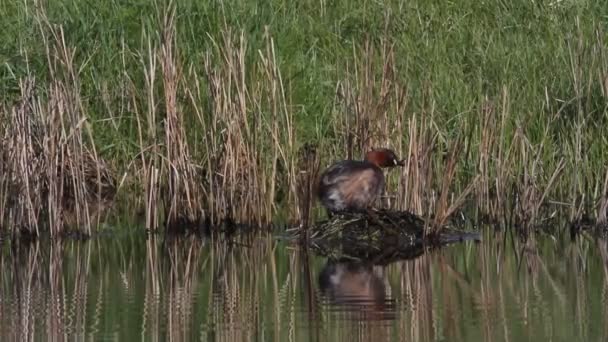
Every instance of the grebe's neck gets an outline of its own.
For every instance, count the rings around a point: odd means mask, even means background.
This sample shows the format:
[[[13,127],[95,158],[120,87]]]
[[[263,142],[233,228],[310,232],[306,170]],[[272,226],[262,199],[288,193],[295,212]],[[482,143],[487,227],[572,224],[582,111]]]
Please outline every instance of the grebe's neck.
[[[384,151],[378,150],[373,150],[365,154],[365,161],[375,165],[376,166],[381,168],[388,164],[388,159],[389,159]]]

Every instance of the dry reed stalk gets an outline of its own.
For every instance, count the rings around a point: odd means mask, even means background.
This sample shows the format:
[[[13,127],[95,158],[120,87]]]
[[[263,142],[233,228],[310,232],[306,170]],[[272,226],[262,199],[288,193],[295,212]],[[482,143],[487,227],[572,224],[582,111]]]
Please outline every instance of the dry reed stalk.
[[[147,54],[141,58],[145,83],[145,98],[142,105],[138,107],[138,100],[134,97],[132,101],[136,120],[140,152],[137,157],[143,180],[146,229],[155,230],[160,226],[161,219],[165,219],[165,227],[168,232],[183,228],[184,223],[199,223],[204,215],[201,202],[202,192],[202,185],[198,179],[197,165],[193,160],[187,140],[186,127],[189,123],[179,100],[183,76],[175,41],[176,33],[175,18],[176,7],[175,3],[169,3],[159,20],[160,24],[159,45],[154,44],[152,37],[147,37]],[[164,126],[164,136],[158,134],[158,126]],[[164,111],[159,111],[158,107],[159,103],[164,103]],[[157,98],[159,87],[163,96],[161,100]]]
[[[86,233],[90,234],[92,223],[91,218],[94,210],[89,203],[100,203],[101,197],[111,196],[113,192],[113,179],[106,164],[95,156],[95,152],[85,147],[85,140],[81,131],[86,119],[80,117],[78,121],[62,113],[77,110],[69,105],[69,91],[61,83],[51,83],[47,102],[35,95],[35,85],[33,79],[22,81],[22,99],[10,112],[11,122],[5,129],[4,139],[7,143],[3,152],[6,159],[2,181],[5,192],[3,196],[7,214],[4,219],[7,226],[25,228],[24,232],[39,235],[41,220],[45,229],[55,236],[62,233],[68,222],[67,216],[74,217],[75,227],[83,227]]]
[[[479,208],[485,213],[493,212],[490,207],[491,200],[490,199],[490,189],[491,185],[490,172],[490,160],[492,156],[496,138],[496,123],[494,106],[486,99],[482,104],[480,112],[480,117],[481,121],[480,128],[480,135],[481,135],[479,147],[478,173],[480,177],[480,181],[476,189],[477,196],[477,200],[479,204]]]
[[[32,78],[20,81],[21,98],[17,104],[11,108],[8,117],[7,123],[3,130],[3,161],[2,165],[3,171],[2,176],[5,208],[3,212],[3,224],[10,227],[11,231],[15,232],[14,226],[21,225],[30,233],[39,234],[39,222],[40,212],[43,205],[43,197],[36,195],[41,194],[44,187],[42,176],[44,168],[43,160],[40,156],[41,150],[41,119],[33,116],[39,113],[34,109],[37,105],[34,94],[35,84]]]
[[[259,177],[258,161],[255,157],[255,149],[252,143],[251,129],[249,123],[247,96],[248,90],[245,81],[245,57],[246,49],[245,36],[241,35],[238,43],[234,43],[231,33],[225,32],[223,38],[224,46],[218,48],[223,56],[223,65],[214,68],[210,54],[205,60],[205,74],[208,84],[208,90],[211,101],[211,123],[205,126],[210,127],[208,139],[220,142],[215,144],[216,150],[207,151],[208,178],[207,183],[211,185],[213,193],[208,197],[208,206],[212,213],[212,221],[217,222],[225,218],[234,217],[245,219],[251,211],[246,204],[255,205],[257,201],[252,197],[259,192],[257,181]]]
[[[182,76],[176,54],[175,39],[176,32],[175,23],[175,6],[170,5],[163,18],[161,44],[158,58],[160,61],[164,92],[165,112],[164,124],[165,128],[165,148],[168,177],[167,184],[168,188],[165,194],[168,198],[165,218],[169,228],[171,223],[183,218],[190,222],[197,222],[203,215],[200,200],[200,183],[197,178],[195,166],[192,159],[186,137],[184,114],[177,101],[179,82]]]
[[[108,170],[98,157],[94,144],[87,145],[86,141],[93,141],[92,133],[88,124],[82,100],[80,96],[80,85],[78,69],[75,63],[75,49],[68,47],[62,27],[53,27],[43,11],[38,14],[39,24],[43,37],[48,33],[51,39],[44,38],[49,64],[50,74],[55,81],[51,83],[45,117],[48,134],[44,148],[44,155],[50,158],[47,160],[50,204],[49,205],[49,221],[52,227],[61,227],[62,219],[60,210],[68,208],[76,213],[77,226],[84,226],[86,232],[90,234],[92,225],[90,204],[93,199],[101,201],[104,191],[113,192],[113,180]],[[53,233],[59,233],[58,229]]]
[[[478,179],[483,176],[478,174],[474,179],[452,202],[448,204],[448,198],[450,195],[450,189],[453,185],[457,168],[458,159],[462,150],[462,139],[460,136],[456,142],[451,143],[451,149],[448,156],[447,163],[443,169],[443,177],[441,183],[441,192],[435,209],[433,222],[431,226],[425,224],[425,235],[432,234],[438,234],[444,226],[450,216],[459,208],[461,208],[470,192],[472,192],[478,183]]]
[[[143,170],[145,215],[146,229],[153,230],[159,226],[159,212],[158,208],[160,199],[160,181],[161,175],[164,169],[161,159],[160,143],[157,134],[156,125],[157,107],[155,94],[157,66],[158,60],[155,52],[156,48],[152,46],[151,40],[148,36],[147,45],[147,60],[142,59],[143,72],[145,81],[146,103],[145,113],[142,113],[137,105],[137,101],[133,100],[133,107],[135,108],[138,137],[140,148],[140,152],[138,155],[141,161],[141,166]]]
[[[520,126],[515,132],[516,136],[513,140],[517,140],[519,144],[519,150],[518,161],[522,168],[520,175],[520,181],[513,185],[517,194],[517,201],[515,205],[515,212],[520,225],[521,225],[520,233],[526,236],[530,233],[537,220],[540,209],[558,178],[559,174],[563,171],[565,164],[564,158],[560,159],[557,164],[549,179],[543,179],[543,176],[547,174],[544,169],[541,158],[552,122],[557,116],[557,115],[549,119],[540,142],[537,146],[533,146],[524,134],[523,130]]]
[[[9,177],[8,160],[8,151],[3,147],[0,151],[0,213],[4,213],[2,219],[0,219],[0,232],[5,231],[4,227],[5,223],[4,221],[8,219],[9,208],[11,197],[11,181]],[[8,146],[7,125],[8,119],[4,117],[8,111],[4,106],[0,106],[0,146]]]
[[[311,212],[316,195],[318,184],[318,178],[320,167],[320,159],[317,150],[314,146],[307,144],[301,150],[298,165],[299,174],[297,181],[297,197],[296,199],[298,211],[298,221],[302,229],[308,229],[311,216]]]
[[[498,137],[495,161],[495,171],[496,177],[494,181],[495,193],[495,198],[496,204],[490,210],[489,214],[496,220],[500,215],[504,218],[508,210],[507,208],[510,204],[509,198],[509,185],[512,179],[509,174],[513,164],[511,159],[516,145],[516,139],[512,140],[509,146],[505,146],[507,131],[506,133],[507,125],[510,116],[509,101],[509,93],[507,87],[503,87],[501,99],[502,101],[500,117],[499,137]]]
[[[600,199],[597,216],[597,226],[606,229],[608,226],[608,167],[605,173],[603,186],[602,191],[602,195]]]
[[[36,16],[47,58],[50,78],[45,96],[37,94],[34,79],[30,78],[21,81],[21,100],[5,115],[8,120],[2,129],[3,146],[1,156],[3,160],[2,193],[0,198],[5,211],[4,222],[14,232],[18,230],[38,236],[42,226],[55,237],[67,228],[66,216],[75,216],[75,229],[86,234],[91,234],[92,220],[92,203],[99,203],[114,192],[113,179],[106,164],[98,158],[80,95],[80,86],[75,58],[75,51],[67,46],[62,27],[51,25],[43,10],[39,10]]]
[[[433,118],[433,110],[431,109],[430,118],[425,115],[421,115],[419,120],[415,115],[408,120],[409,134],[408,152],[405,158],[405,177],[402,178],[400,189],[401,196],[400,200],[401,208],[411,211],[422,216],[429,216],[434,210],[430,189],[432,182],[431,173],[432,153],[435,149],[438,134],[432,132],[431,129]]]
[[[343,105],[341,110],[344,114],[337,123],[336,131],[343,133],[342,143],[348,159],[357,159],[357,156],[377,147],[397,147],[396,152],[402,153],[401,147],[402,135],[400,129],[407,105],[407,90],[397,78],[394,48],[387,40],[383,40],[377,53],[374,45],[370,40],[366,40],[362,48],[353,47],[354,63],[352,73],[348,64],[345,71],[346,78],[337,84],[337,101]]]
[[[519,136],[517,135],[509,142],[507,135],[507,127],[510,117],[508,88],[503,87],[500,97],[496,102],[487,98],[482,99],[479,111],[479,124],[476,128],[479,139],[479,144],[477,148],[477,158],[475,162],[477,167],[477,173],[473,178],[472,184],[476,182],[475,192],[477,208],[482,215],[489,218],[494,222],[499,222],[508,210],[511,194],[508,190],[514,182],[513,171],[516,167],[513,153]],[[497,110],[498,104],[494,103],[500,101],[500,110]]]
[[[277,61],[272,37],[266,36],[266,50],[258,52],[259,58],[250,72],[246,63],[248,44],[243,33],[237,36],[226,28],[219,42],[213,41],[214,53],[207,53],[204,62],[204,77],[208,87],[202,90],[197,82],[186,91],[203,130],[205,176],[206,174],[204,207],[208,209],[211,221],[216,223],[226,219],[256,223],[265,223],[270,221],[276,209],[275,203],[279,184],[288,188],[287,202],[294,204],[296,197],[296,152],[293,120],[286,101],[284,87]],[[210,106],[203,106],[207,101]]]
[[[290,209],[290,217],[301,217],[297,186],[298,176],[297,164],[298,160],[295,131],[293,117],[285,95],[285,87],[276,54],[274,41],[267,27],[265,33],[266,46],[264,51],[258,51],[259,59],[258,67],[261,74],[260,81],[252,87],[251,100],[255,112],[260,113],[268,112],[269,117],[262,115],[258,118],[254,117],[253,127],[257,130],[257,141],[263,142],[262,135],[265,129],[270,133],[270,140],[265,143],[270,151],[269,155],[270,159],[262,151],[258,151],[262,166],[270,161],[270,167],[263,172],[270,177],[269,181],[260,180],[263,190],[267,195],[265,199],[266,216],[270,218],[276,210],[275,203],[277,199],[278,187],[282,186],[288,188],[286,202]],[[277,177],[282,177],[281,182],[277,182]]]
[[[160,222],[163,217],[167,231],[181,228],[182,223],[199,223],[204,215],[201,202],[202,186],[198,179],[197,164],[194,163],[187,140],[186,128],[188,120],[178,100],[180,93],[183,77],[175,43],[176,30],[175,23],[175,4],[171,3],[164,9],[164,14],[160,19],[160,45],[156,46],[148,36],[146,56],[141,59],[144,74],[146,95],[142,106],[137,106],[138,100],[134,97],[132,102],[135,109],[140,152],[137,157],[140,162],[143,181],[146,228],[151,230],[158,229]],[[158,126],[164,126],[164,137],[158,134]],[[162,86],[162,99],[157,98],[158,86]],[[158,104],[164,102],[164,111],[158,111]],[[160,77],[157,75],[160,67]]]

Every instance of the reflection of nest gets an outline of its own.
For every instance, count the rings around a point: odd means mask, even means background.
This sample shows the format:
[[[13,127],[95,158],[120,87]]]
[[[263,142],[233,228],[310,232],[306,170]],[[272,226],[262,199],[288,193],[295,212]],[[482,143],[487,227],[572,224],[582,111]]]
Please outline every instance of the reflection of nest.
[[[438,234],[424,235],[425,219],[406,211],[374,210],[367,213],[342,213],[334,216],[311,227],[310,243],[320,254],[331,257],[347,257],[359,259],[370,260],[376,263],[387,263],[393,260],[414,258],[422,254],[425,248],[440,246],[452,242],[467,240],[479,240],[479,233],[469,233],[450,227],[443,227]]]

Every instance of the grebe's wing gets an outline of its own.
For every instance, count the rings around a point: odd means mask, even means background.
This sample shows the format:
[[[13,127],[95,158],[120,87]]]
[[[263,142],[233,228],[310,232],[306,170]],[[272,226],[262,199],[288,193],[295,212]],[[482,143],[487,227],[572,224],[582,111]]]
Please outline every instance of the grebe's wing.
[[[339,183],[351,178],[353,174],[359,173],[362,171],[369,169],[374,165],[367,162],[361,161],[347,160],[343,160],[332,165],[324,171],[321,177],[321,183],[325,185],[330,185]]]

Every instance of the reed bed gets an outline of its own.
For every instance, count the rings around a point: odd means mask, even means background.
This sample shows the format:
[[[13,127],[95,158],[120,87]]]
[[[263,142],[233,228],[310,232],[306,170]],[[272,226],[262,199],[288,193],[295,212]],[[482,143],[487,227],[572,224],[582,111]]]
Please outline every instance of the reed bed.
[[[71,77],[72,85],[59,79],[51,83],[46,97],[35,94],[35,78],[24,79],[20,84],[21,99],[8,113],[3,131],[2,176],[2,201],[3,217],[0,225],[10,228],[11,232],[19,232],[37,237],[42,230],[56,236],[73,226],[84,233],[90,234],[96,208],[114,195],[114,179],[107,163],[98,158],[94,145],[86,145],[84,140],[91,139],[91,132],[87,128],[87,119],[82,115],[79,94],[74,91],[76,76],[72,69],[70,53],[65,45],[52,46],[52,63],[66,63],[69,69],[59,77]],[[59,45],[63,43],[63,30],[50,28],[50,33]]]
[[[211,39],[211,45],[202,58],[202,65],[184,65],[179,59],[180,55],[175,43],[175,7],[169,7],[162,19],[161,47],[156,48],[149,37],[147,59],[143,61],[148,94],[139,108],[148,108],[147,113],[136,112],[140,151],[139,156],[145,187],[146,226],[150,229],[158,228],[162,219],[168,229],[178,223],[208,221],[215,225],[226,219],[254,224],[269,223],[276,210],[278,186],[286,187],[284,202],[293,203],[296,180],[293,125],[291,115],[288,111],[281,74],[278,68],[273,40],[269,34],[265,39],[266,47],[259,51],[254,65],[246,64],[248,44],[244,34],[225,28],[216,41]],[[157,63],[161,63],[162,86],[156,86]],[[165,103],[165,111],[157,111],[155,103]],[[165,137],[157,135],[159,127],[165,128]],[[162,89],[164,97],[155,98]],[[191,147],[193,140],[199,143],[197,147]]]
[[[58,235],[68,227],[89,234],[97,223],[92,213],[97,202],[113,197],[141,208],[148,229],[214,225],[225,220],[263,225],[278,217],[306,228],[317,215],[314,204],[315,181],[319,171],[337,159],[358,158],[372,147],[390,147],[406,160],[403,170],[390,172],[387,192],[377,206],[413,212],[428,222],[426,233],[437,233],[448,219],[468,205],[467,213],[517,230],[525,236],[539,228],[547,217],[564,216],[574,222],[590,217],[605,223],[607,202],[605,125],[608,70],[602,15],[608,12],[606,5],[562,3],[538,6],[527,2],[511,7],[492,2],[486,12],[467,2],[474,14],[450,6],[423,2],[379,2],[354,12],[344,3],[295,6],[279,0],[263,5],[212,1],[201,4],[175,0],[155,2],[133,11],[132,5],[109,1],[123,16],[108,16],[102,3],[86,9],[71,0],[62,0],[64,7],[27,1],[0,9],[9,20],[4,67],[0,113],[0,205],[3,231]],[[75,223],[66,226],[67,216],[75,217]],[[520,24],[532,20],[529,29]]]

